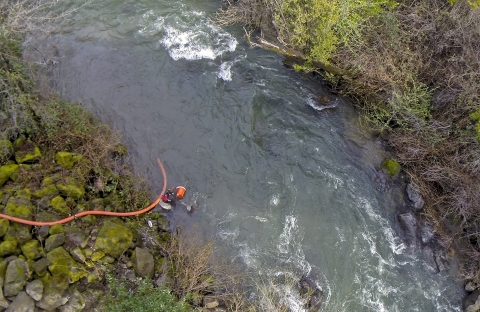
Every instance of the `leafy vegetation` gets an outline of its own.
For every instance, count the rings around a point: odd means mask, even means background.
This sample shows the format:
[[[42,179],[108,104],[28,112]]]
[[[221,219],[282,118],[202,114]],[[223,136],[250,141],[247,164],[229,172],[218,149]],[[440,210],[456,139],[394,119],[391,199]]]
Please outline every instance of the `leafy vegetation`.
[[[102,310],[105,312],[183,312],[192,311],[192,308],[183,300],[178,300],[167,288],[154,287],[152,281],[148,279],[140,279],[133,281],[127,281],[123,279],[113,278],[110,274],[107,278],[108,287],[107,300]]]

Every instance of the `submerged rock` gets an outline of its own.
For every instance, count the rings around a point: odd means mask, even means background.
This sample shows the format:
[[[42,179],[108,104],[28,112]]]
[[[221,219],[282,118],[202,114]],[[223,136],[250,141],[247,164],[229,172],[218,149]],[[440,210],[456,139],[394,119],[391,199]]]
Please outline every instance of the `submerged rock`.
[[[405,235],[405,240],[408,246],[413,248],[417,248],[419,245],[418,238],[418,224],[416,219],[413,213],[404,213],[406,214],[402,214],[398,215],[398,219],[401,226],[404,231]]]
[[[319,310],[323,299],[323,293],[319,287],[310,278],[303,276],[300,281],[300,292],[304,300],[306,300],[305,305],[305,309],[310,312],[317,311]]]

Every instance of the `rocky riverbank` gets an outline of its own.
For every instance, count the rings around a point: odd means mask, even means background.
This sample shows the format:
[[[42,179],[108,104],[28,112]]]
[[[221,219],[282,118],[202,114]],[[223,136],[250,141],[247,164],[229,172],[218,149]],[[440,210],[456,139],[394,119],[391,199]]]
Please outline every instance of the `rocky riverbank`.
[[[169,248],[170,238],[168,223],[158,212],[149,212],[148,217],[150,226],[146,225],[144,217],[132,218],[98,217],[90,215],[62,225],[44,226],[33,226],[0,219],[0,307],[9,311],[33,311],[36,306],[38,310],[81,311],[87,307],[94,307],[101,298],[99,284],[104,278],[105,273],[121,270],[130,278],[141,277],[158,278],[162,276],[166,281],[165,254],[161,252]],[[1,141],[3,164],[0,168],[0,208],[3,213],[19,218],[44,222],[55,221],[86,210],[117,211],[130,210],[126,205],[129,190],[119,187],[113,187],[110,182],[122,179],[122,173],[111,173],[119,176],[104,176],[107,184],[99,186],[99,178],[81,174],[82,163],[86,159],[84,155],[70,152],[42,153],[43,148],[22,136],[13,143],[7,140]]]

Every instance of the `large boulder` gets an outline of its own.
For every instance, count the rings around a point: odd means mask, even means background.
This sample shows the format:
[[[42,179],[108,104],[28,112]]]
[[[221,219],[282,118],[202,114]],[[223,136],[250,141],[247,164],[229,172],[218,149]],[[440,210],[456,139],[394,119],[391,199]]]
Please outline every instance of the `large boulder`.
[[[151,253],[144,249],[137,247],[132,255],[132,260],[134,269],[137,275],[143,277],[148,277],[152,278],[154,273],[154,268],[155,266],[154,259]]]
[[[102,226],[98,234],[95,244],[94,248],[97,250],[101,250],[112,257],[117,258],[122,254],[129,248],[133,241],[133,234],[131,230],[127,227],[122,224],[109,221],[106,221]]]

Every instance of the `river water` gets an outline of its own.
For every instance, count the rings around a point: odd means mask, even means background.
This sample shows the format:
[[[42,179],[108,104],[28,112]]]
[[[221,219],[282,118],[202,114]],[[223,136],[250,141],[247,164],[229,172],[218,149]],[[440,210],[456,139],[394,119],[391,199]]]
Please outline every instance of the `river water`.
[[[137,171],[151,181],[151,187],[158,190],[163,182],[154,158],[160,157],[166,166],[170,186],[185,185],[188,190],[183,202],[166,214],[173,227],[179,226],[202,238],[213,238],[219,250],[233,262],[244,266],[264,281],[293,272],[307,275],[319,285],[325,294],[321,311],[461,311],[461,285],[454,280],[452,270],[435,273],[421,258],[418,252],[409,252],[399,236],[395,216],[395,207],[404,206],[401,189],[377,190],[372,179],[383,157],[382,148],[360,129],[357,116],[348,101],[332,95],[316,81],[296,74],[282,65],[282,57],[272,52],[248,47],[241,27],[216,28],[209,18],[219,7],[218,1],[168,0],[153,1],[93,0],[69,15],[42,44],[47,59],[54,55],[53,86],[67,98],[81,103],[122,133]],[[293,311],[304,311],[298,304],[298,294],[280,288]],[[79,1],[59,0],[61,11],[79,7]],[[196,204],[194,211],[189,214],[185,205]],[[322,105],[334,106],[324,110]]]

